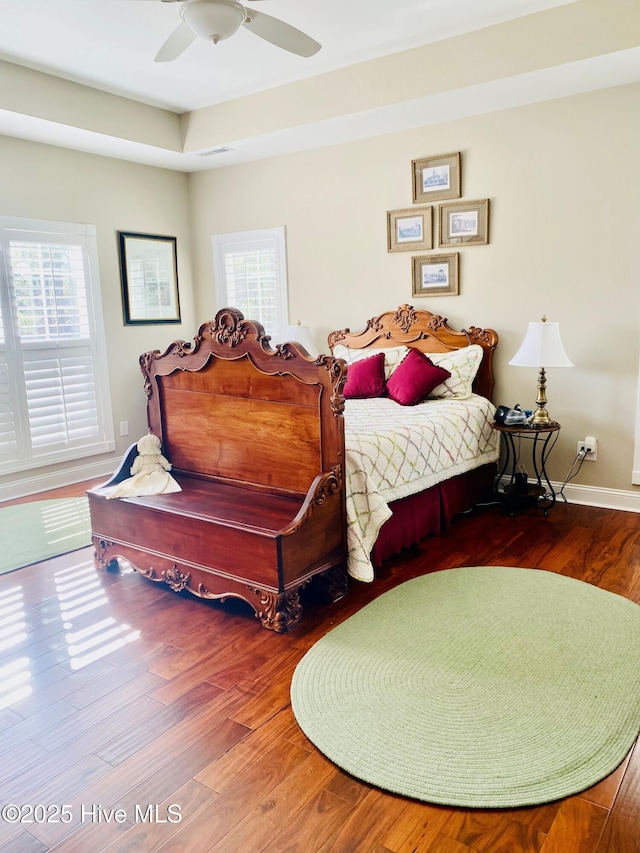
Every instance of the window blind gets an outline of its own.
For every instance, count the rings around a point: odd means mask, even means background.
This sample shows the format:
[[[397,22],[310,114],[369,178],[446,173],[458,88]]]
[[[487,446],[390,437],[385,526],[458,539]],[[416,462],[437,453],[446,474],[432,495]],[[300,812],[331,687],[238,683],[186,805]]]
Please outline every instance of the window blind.
[[[95,232],[94,227],[0,219],[0,245],[4,262],[0,266],[0,472],[18,470],[112,450],[114,445],[103,330],[100,313]]]
[[[237,308],[244,314],[245,318],[259,321],[275,342],[284,340],[288,318],[285,240],[284,227],[256,231],[214,235],[213,239],[214,255],[214,270],[220,307],[227,306]]]

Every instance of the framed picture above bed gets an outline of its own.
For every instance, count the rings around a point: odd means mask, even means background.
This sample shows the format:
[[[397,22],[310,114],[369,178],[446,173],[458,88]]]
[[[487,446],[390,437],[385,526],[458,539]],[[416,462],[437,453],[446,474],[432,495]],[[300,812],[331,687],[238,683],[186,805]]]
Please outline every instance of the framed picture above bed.
[[[412,296],[417,297],[426,296],[431,297],[438,296],[459,295],[459,253],[424,256],[417,256],[412,258]]]
[[[433,240],[432,209],[430,205],[422,208],[411,208],[391,211],[387,211],[387,252],[431,250],[433,247]]]
[[[441,205],[439,209],[438,222],[438,247],[456,247],[466,245],[480,245],[489,243],[489,199],[458,202]]]
[[[460,152],[440,155],[412,160],[412,171],[413,203],[422,203],[448,199],[461,198],[461,177]]]

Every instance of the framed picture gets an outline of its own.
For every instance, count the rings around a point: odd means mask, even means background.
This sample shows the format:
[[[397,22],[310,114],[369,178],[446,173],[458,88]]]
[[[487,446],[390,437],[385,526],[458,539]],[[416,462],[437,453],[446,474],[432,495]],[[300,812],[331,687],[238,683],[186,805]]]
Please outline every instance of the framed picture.
[[[412,170],[413,204],[417,203],[459,198],[461,194],[461,179],[460,152],[412,160]]]
[[[172,237],[125,232],[118,232],[124,319],[125,325],[181,323],[177,270],[176,238]]]
[[[411,208],[387,212],[387,228],[388,252],[407,251],[411,250],[415,251],[428,250],[433,248],[432,208],[429,206],[421,208]]]
[[[427,256],[412,257],[413,277],[412,296],[417,297],[424,296],[428,297],[450,295],[459,295],[459,257],[458,253]]]
[[[489,199],[445,204],[440,206],[438,224],[438,243],[440,247],[454,247],[464,245],[472,245],[487,244],[489,240]]]

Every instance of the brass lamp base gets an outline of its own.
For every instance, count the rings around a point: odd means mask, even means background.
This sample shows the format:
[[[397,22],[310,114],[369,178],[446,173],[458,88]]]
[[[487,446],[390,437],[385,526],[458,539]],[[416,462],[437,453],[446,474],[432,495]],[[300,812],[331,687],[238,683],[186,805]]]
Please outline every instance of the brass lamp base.
[[[546,379],[545,368],[541,367],[539,372],[537,397],[536,402],[537,408],[532,417],[531,424],[534,427],[538,427],[547,426],[552,423],[546,408],[547,399],[546,398]]]

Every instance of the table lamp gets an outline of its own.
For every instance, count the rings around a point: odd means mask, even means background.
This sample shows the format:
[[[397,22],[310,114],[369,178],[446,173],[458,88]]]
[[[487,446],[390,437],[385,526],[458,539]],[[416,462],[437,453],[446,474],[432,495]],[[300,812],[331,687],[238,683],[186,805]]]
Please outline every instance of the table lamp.
[[[314,356],[318,354],[317,349],[312,337],[310,327],[302,325],[300,321],[295,325],[290,325],[286,327],[286,341],[294,341],[302,344],[309,354]]]
[[[532,417],[531,427],[544,427],[552,423],[546,408],[546,379],[545,368],[554,367],[570,367],[574,366],[566,354],[560,336],[558,322],[550,322],[543,316],[541,322],[529,322],[527,332],[519,349],[509,364],[515,366],[539,368],[538,385],[536,404],[537,408]]]

